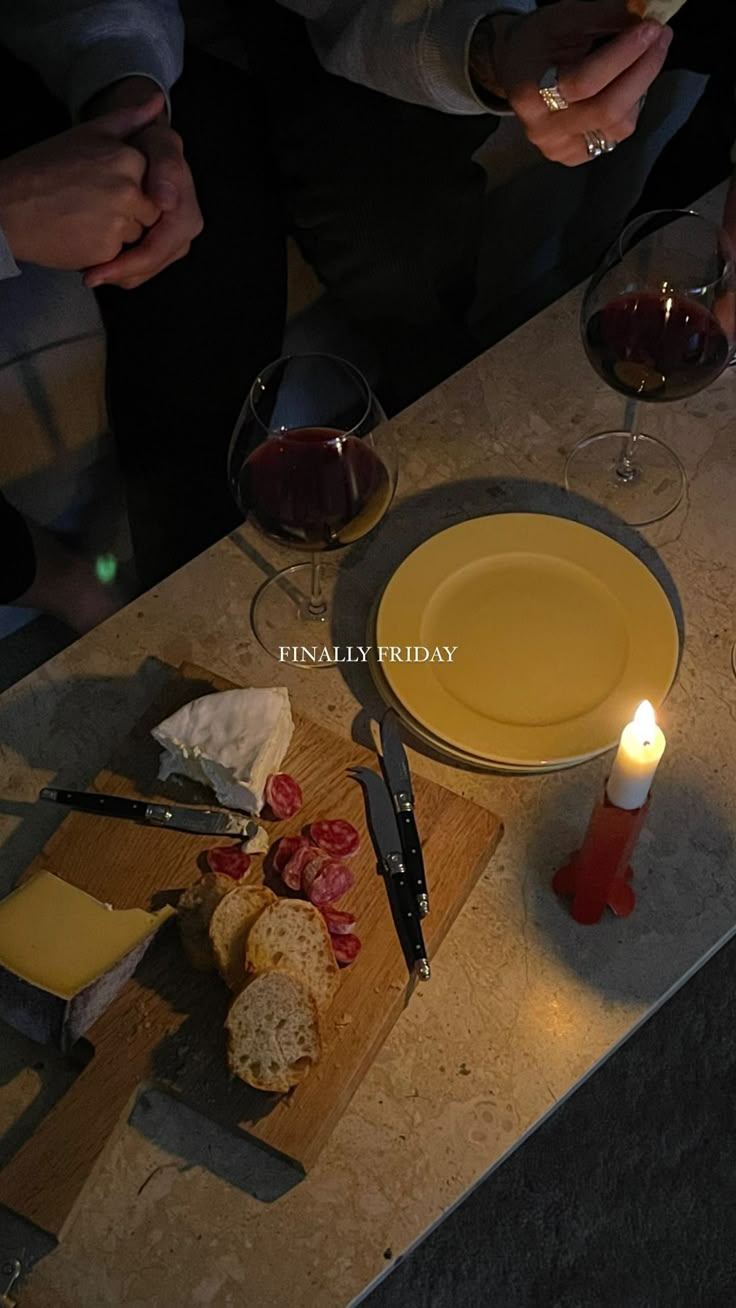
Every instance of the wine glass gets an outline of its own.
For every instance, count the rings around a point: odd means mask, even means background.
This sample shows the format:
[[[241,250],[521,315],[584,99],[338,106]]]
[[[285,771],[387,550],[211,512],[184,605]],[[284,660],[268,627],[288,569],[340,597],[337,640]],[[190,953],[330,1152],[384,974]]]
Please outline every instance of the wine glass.
[[[235,428],[228,454],[228,478],[237,505],[270,538],[311,555],[309,561],[293,564],[266,582],[257,592],[251,608],[252,627],[263,647],[276,658],[297,660],[294,647],[316,649],[319,657],[313,663],[307,655],[305,666],[328,666],[335,661],[327,652],[338,567],[321,562],[321,555],[352,543],[367,534],[384,516],[394,495],[398,463],[383,411],[362,373],[348,361],[327,354],[311,353],[282,357],[264,368],[254,381]]]
[[[643,525],[663,519],[679,505],[687,482],[679,458],[662,440],[639,431],[637,415],[639,402],[660,403],[691,397],[714,381],[729,363],[734,342],[734,257],[728,237],[718,226],[692,211],[663,210],[643,215],[628,225],[591,281],[583,300],[580,331],[589,360],[606,383],[627,397],[625,430],[600,433],[577,442],[568,458],[565,473],[566,487],[609,507],[632,525]]]

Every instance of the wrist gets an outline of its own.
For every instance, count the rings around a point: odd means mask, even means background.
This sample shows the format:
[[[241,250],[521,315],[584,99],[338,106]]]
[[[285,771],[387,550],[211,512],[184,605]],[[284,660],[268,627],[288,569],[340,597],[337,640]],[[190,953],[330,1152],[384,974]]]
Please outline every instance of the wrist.
[[[485,93],[504,101],[508,101],[508,91],[503,75],[499,70],[499,52],[507,43],[513,32],[527,18],[527,14],[508,11],[486,16],[478,22],[472,34],[469,52],[469,76],[476,90],[481,96]]]

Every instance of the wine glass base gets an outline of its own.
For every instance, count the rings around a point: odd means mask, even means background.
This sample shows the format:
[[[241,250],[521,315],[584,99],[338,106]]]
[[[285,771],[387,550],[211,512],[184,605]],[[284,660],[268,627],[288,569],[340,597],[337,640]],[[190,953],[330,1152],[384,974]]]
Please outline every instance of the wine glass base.
[[[674,511],[682,500],[686,484],[684,470],[678,456],[658,438],[642,434],[637,436],[632,477],[627,481],[617,473],[623,445],[630,434],[622,430],[596,434],[577,443],[570,452],[565,469],[565,484],[567,489],[601,504],[632,526],[645,526],[661,520]]]
[[[311,562],[298,563],[283,570],[260,587],[251,605],[251,625],[260,643],[270,655],[281,662],[293,662],[307,668],[333,666],[336,661],[332,644],[332,622],[333,602],[339,569],[337,565],[320,562],[321,597],[325,608],[319,613],[310,612],[312,573]]]

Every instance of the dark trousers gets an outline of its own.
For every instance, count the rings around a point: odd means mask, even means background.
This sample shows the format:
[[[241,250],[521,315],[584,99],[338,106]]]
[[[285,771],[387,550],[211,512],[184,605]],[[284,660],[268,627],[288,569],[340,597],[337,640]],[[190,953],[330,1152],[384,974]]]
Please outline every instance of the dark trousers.
[[[485,174],[471,157],[500,121],[491,114],[451,115],[398,100],[326,73],[315,58],[303,21],[271,0],[250,0],[240,7],[245,48],[267,52],[253,68],[272,128],[281,190],[291,233],[343,314],[366,335],[379,359],[380,398],[387,411],[396,412],[469,360],[478,351],[464,321],[475,294],[475,274],[481,239]]]
[[[125,476],[132,534],[141,580],[149,586],[233,529],[242,519],[229,492],[226,475],[227,448],[240,408],[259,369],[281,352],[286,296],[284,221],[269,149],[262,104],[249,78],[195,50],[187,52],[184,74],[172,93],[172,122],[183,138],[204,219],[204,228],[186,256],[132,292],[110,287],[97,292],[108,341],[108,406]]]

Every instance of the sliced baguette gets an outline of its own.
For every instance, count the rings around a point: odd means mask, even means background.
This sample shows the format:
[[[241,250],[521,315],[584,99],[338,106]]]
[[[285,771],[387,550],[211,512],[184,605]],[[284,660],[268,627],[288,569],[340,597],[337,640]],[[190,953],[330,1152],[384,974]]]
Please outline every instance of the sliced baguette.
[[[301,981],[312,994],[320,1011],[324,1011],[332,1001],[339,983],[339,972],[329,934],[322,914],[312,905],[304,901],[281,899],[265,910],[256,921],[248,936],[246,951],[246,969],[249,974],[273,970],[287,973]]]
[[[266,971],[254,977],[234,999],[225,1022],[228,1041],[228,1062],[231,1071],[254,1088],[268,1092],[285,1093],[304,1079],[321,1054],[317,1007],[311,994],[299,980],[282,972]]]
[[[269,888],[243,885],[238,885],[221,899],[212,913],[209,924],[209,939],[217,968],[229,988],[235,992],[241,990],[246,980],[245,963],[247,938],[251,928],[261,913],[271,904],[276,903],[276,896]]]
[[[685,0],[628,0],[627,7],[628,11],[638,16],[642,19],[655,20],[664,25],[683,7]]]
[[[178,923],[182,945],[191,964],[198,970],[204,971],[215,970],[216,963],[209,936],[209,926],[212,915],[224,897],[233,891],[234,884],[231,878],[208,871],[187,889],[178,902]]]

